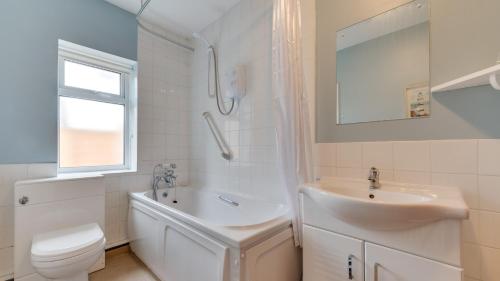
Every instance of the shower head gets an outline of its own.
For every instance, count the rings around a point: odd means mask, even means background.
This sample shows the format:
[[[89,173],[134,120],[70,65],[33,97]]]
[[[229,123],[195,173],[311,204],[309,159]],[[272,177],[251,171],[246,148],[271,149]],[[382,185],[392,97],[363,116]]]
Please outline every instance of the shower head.
[[[194,38],[198,39],[205,43],[206,47],[208,48],[212,47],[212,46],[207,39],[202,36],[202,35],[198,33],[194,33],[192,34]]]

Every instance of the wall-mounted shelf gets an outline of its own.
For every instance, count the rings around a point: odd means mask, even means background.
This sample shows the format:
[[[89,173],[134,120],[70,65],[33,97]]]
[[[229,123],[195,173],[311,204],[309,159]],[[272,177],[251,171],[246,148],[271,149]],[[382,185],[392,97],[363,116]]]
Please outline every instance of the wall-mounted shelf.
[[[500,75],[500,64],[494,66],[456,79],[436,86],[431,89],[432,93],[442,92],[460,89],[478,86],[486,85],[490,84],[493,88],[500,91],[500,83],[498,78],[497,80],[497,74]]]

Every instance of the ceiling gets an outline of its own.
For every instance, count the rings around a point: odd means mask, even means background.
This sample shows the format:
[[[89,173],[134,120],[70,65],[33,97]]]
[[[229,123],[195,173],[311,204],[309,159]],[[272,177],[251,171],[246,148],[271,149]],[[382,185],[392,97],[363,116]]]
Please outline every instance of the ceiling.
[[[142,19],[182,35],[189,36],[194,32],[198,32],[219,18],[232,7],[237,4],[240,0],[152,0],[141,16]],[[106,1],[130,12],[136,14],[139,10],[141,6],[141,0],[106,0]]]

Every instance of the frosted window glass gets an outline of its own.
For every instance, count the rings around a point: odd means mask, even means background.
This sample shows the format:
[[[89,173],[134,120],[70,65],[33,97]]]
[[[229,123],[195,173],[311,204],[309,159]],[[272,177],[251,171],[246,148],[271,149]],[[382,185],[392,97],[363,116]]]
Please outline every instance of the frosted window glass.
[[[125,107],[121,105],[64,97],[60,97],[60,141],[59,146],[60,168],[67,168],[118,165],[124,165],[124,121]]]
[[[64,82],[65,86],[73,87],[117,95],[121,95],[120,78],[121,74],[114,72],[101,69],[69,61],[64,61]]]

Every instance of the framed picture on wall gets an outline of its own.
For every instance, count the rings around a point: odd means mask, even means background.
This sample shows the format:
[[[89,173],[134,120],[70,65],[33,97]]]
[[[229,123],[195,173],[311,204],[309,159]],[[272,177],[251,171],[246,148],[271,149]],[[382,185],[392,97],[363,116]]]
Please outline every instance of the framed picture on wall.
[[[425,84],[420,84],[417,86],[413,86],[406,88],[405,93],[406,97],[407,111],[407,118],[417,118],[426,117],[430,116],[430,90],[428,84]]]

